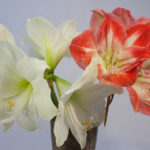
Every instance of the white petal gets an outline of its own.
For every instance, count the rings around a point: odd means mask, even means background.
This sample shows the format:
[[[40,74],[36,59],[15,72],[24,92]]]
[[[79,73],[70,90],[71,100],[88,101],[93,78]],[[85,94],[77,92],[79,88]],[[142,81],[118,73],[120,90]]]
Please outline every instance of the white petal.
[[[74,137],[75,137],[79,144],[80,144],[82,150],[85,146],[86,144],[87,133],[85,132],[83,127],[80,121],[79,121],[75,111],[74,108],[70,102],[68,102],[65,107],[65,113],[69,127]]]
[[[15,120],[16,118],[16,114],[17,116],[19,112],[24,108],[28,101],[32,92],[32,88],[30,84],[29,84],[27,88],[23,91],[25,92],[23,92],[17,96],[12,97],[8,99],[2,100],[0,100],[1,105],[2,109],[0,112],[0,123],[9,123]]]
[[[14,45],[6,41],[0,41],[0,53],[1,51],[0,55],[0,59],[3,59],[3,61],[5,60],[7,62],[13,62],[13,63],[18,61],[22,59],[25,59],[26,57],[23,51],[18,48]]]
[[[17,95],[21,93],[23,89],[22,90],[22,86],[23,82],[22,83],[23,78],[19,77],[19,74],[20,70],[15,70],[17,69],[16,67],[19,62],[25,59],[26,59],[26,57],[22,51],[15,46],[7,42],[0,42],[0,77],[0,99],[2,99]]]
[[[33,41],[37,48],[35,49],[41,56],[47,60],[48,65],[51,65],[53,60],[52,59],[52,49],[56,48],[59,45],[56,45],[56,43],[58,39],[59,36],[57,31],[54,27],[49,21],[44,18],[40,17],[38,17],[27,21],[27,31],[29,38]]]
[[[35,44],[27,34],[22,40],[21,43],[23,47],[27,46],[28,47],[27,51],[28,55],[32,57],[36,57],[42,60],[44,58],[40,53],[39,55],[39,51],[38,53],[39,48],[36,44],[36,42]]]
[[[54,132],[56,139],[56,144],[58,147],[63,145],[64,143],[67,139],[69,131],[69,127],[67,123],[66,117],[64,113],[64,107],[62,102],[60,102],[59,105],[59,111],[60,111],[57,116],[55,121],[54,128]]]
[[[76,21],[72,20],[70,20],[68,21],[63,23],[58,27],[58,31],[67,38],[69,38],[70,36],[73,37],[71,36],[76,36],[77,32],[76,33],[75,29],[77,25]]]
[[[11,110],[10,112],[10,107],[8,103],[8,100],[0,100],[0,123],[9,123],[16,118],[14,116],[11,112],[10,114]]]
[[[77,25],[76,21],[72,20],[65,22],[61,24],[58,28],[59,33],[60,33],[61,40],[59,44],[60,46],[53,52],[54,54],[54,60],[58,59],[57,60],[59,61],[55,63],[58,63],[64,56],[69,55],[69,46],[73,38],[79,34],[80,33],[76,32],[76,29],[75,31]]]
[[[36,111],[39,117],[44,120],[51,120],[58,112],[57,108],[56,108],[52,102],[51,98],[50,97],[50,88],[49,88],[47,83],[45,79],[43,77],[39,76],[37,76],[37,78],[31,82],[33,87],[33,91],[30,99],[30,102],[34,104],[36,108]]]
[[[14,108],[13,110],[16,117],[16,120],[20,126],[29,131],[32,131],[38,128],[39,128],[39,126],[37,122],[37,115],[35,109],[35,107],[30,105],[30,98],[33,91],[33,89],[30,83],[28,87],[28,88],[19,96],[14,99],[15,100],[11,99],[14,101]]]
[[[98,57],[94,57],[89,65],[85,70],[83,73],[83,75],[73,84],[72,88],[77,87],[84,88],[88,86],[94,84],[97,79],[97,74],[98,70],[97,66],[99,59]]]
[[[80,78],[72,85],[70,89],[66,92],[65,93],[60,99],[62,99],[65,104],[69,98],[72,94],[73,92],[79,89],[83,88],[83,89],[89,86],[94,84],[96,82],[97,76],[97,65],[99,60],[98,57],[94,57],[91,62],[90,64],[85,70]]]
[[[23,109],[17,114],[16,120],[18,124],[26,130],[31,131],[35,130],[36,129],[40,128],[40,127],[37,122],[37,117],[33,110],[31,109],[29,108],[31,107],[27,107]]]
[[[48,67],[45,62],[45,61],[40,60],[36,58],[27,58],[26,60],[22,61],[21,60],[19,64],[18,62],[17,69],[18,70],[20,70],[19,75],[20,76],[31,82],[31,81],[35,79],[37,75],[39,75],[44,76],[44,72],[47,67]]]
[[[2,131],[5,132],[9,129],[11,128],[14,123],[14,121],[11,121],[13,122],[2,124],[1,123],[2,129]]]
[[[15,41],[13,36],[10,32],[4,25],[0,24],[0,41],[6,41],[10,42],[10,43],[15,45]]]

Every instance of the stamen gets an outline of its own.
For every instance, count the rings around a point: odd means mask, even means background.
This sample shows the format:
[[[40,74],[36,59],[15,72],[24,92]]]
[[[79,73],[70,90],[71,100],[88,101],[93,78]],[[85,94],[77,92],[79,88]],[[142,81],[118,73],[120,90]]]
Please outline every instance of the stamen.
[[[83,129],[86,133],[87,129],[92,129],[93,127],[93,126],[88,120],[84,120],[82,121]]]
[[[82,123],[83,127],[85,124],[85,122],[83,120]]]
[[[12,109],[15,105],[13,101],[9,99],[8,101],[9,109],[9,110],[13,110]]]
[[[83,131],[84,130],[85,133],[87,131],[87,129],[84,125]]]
[[[88,125],[90,123],[86,120],[85,119],[85,124]]]

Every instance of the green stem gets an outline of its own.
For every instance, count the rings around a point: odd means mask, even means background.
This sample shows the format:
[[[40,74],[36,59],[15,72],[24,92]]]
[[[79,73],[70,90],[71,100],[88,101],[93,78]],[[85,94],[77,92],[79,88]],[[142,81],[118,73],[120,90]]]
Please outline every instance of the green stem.
[[[56,105],[54,106],[58,107],[58,102],[57,98],[53,85],[53,80],[49,79],[50,80],[47,80],[49,86],[51,90],[51,96],[52,102]]]
[[[52,101],[57,108],[58,106],[58,102],[56,94],[54,89],[53,82],[53,80],[54,82],[56,78],[54,74],[53,70],[47,68],[44,73],[44,78],[46,79],[51,90],[51,97]]]
[[[56,94],[53,86],[51,88],[51,98],[55,106],[58,107],[58,102]]]

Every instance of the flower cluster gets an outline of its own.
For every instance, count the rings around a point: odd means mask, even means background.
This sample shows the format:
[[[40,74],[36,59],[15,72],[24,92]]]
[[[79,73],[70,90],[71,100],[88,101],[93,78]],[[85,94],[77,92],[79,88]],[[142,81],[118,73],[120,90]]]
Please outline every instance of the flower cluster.
[[[56,138],[56,146],[62,146],[67,139],[70,130],[83,149],[86,145],[87,131],[100,125],[105,119],[106,108],[105,99],[113,94],[120,94],[124,91],[121,89],[125,86],[129,93],[134,110],[150,116],[150,19],[145,17],[135,20],[128,10],[121,8],[117,8],[111,13],[98,9],[93,10],[89,28],[82,33],[79,33],[75,31],[76,24],[75,20],[71,20],[62,24],[56,28],[47,19],[40,17],[27,20],[27,35],[22,42],[29,45],[30,49],[34,51],[37,57],[29,57],[25,55],[23,51],[16,46],[14,37],[5,26],[0,25],[0,124],[2,125],[3,131],[7,131],[12,126],[15,121],[22,127],[27,130],[32,131],[39,128],[38,118],[48,121],[55,117],[54,133]],[[63,57],[67,55],[69,49],[72,56],[76,62],[84,71],[80,78],[72,84],[54,74],[55,69]],[[58,94],[55,94],[54,86],[56,87]]]

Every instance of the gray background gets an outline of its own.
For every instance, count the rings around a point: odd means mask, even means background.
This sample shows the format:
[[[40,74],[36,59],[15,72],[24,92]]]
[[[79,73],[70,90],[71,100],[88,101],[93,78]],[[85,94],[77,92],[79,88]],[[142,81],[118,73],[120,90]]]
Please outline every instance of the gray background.
[[[131,10],[133,15],[137,17],[141,16],[145,16],[150,17],[150,1],[148,0],[0,0],[0,23],[8,27],[15,37],[18,46],[21,46],[21,39],[25,36],[26,32],[26,19],[38,16],[42,16],[48,18],[54,25],[58,25],[62,22],[71,19],[75,19],[78,23],[78,31],[82,31],[88,27],[91,13],[90,10],[97,8],[101,8],[107,11],[110,11],[117,7],[122,7],[127,8]],[[111,107],[108,118],[107,127],[100,126],[99,131],[97,145],[97,150],[150,150],[150,117],[139,114],[134,113],[130,103],[128,93],[124,92],[126,93],[120,96],[116,96]],[[49,132],[49,123],[40,121],[43,128],[41,130],[30,133],[25,131],[16,124],[6,133],[0,133],[0,150],[46,150],[51,149],[50,137]],[[83,72],[76,65],[72,59],[66,58],[61,63],[58,67],[56,71],[58,75],[66,79],[71,82],[75,81],[81,74]]]

